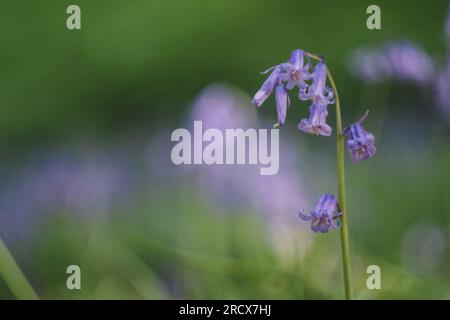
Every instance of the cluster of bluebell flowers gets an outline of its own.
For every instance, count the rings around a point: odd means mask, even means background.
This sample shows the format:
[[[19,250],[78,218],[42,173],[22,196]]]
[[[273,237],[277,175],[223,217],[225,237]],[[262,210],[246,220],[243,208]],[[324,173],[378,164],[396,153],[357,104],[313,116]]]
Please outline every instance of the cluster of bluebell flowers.
[[[330,136],[332,132],[331,127],[325,122],[328,114],[327,106],[334,103],[334,93],[332,89],[326,86],[327,68],[323,61],[318,62],[314,68],[314,72],[311,72],[312,65],[302,49],[298,49],[293,51],[288,61],[272,67],[262,73],[271,73],[258,92],[254,95],[253,102],[255,106],[260,107],[271,94],[275,91],[276,105],[278,116],[278,125],[283,125],[285,122],[287,111],[290,104],[290,100],[287,91],[298,87],[298,96],[300,100],[305,101],[310,100],[311,102],[309,118],[300,120],[298,128],[307,133],[326,136]],[[306,81],[313,80],[310,84]]]
[[[309,134],[325,136],[332,136],[332,127],[326,123],[329,105],[335,104],[335,93],[332,88],[327,86],[327,67],[323,59],[319,59],[314,67],[310,61],[310,57],[318,58],[297,48],[292,53],[290,59],[286,62],[274,66],[261,73],[266,74],[271,73],[253,98],[253,103],[256,107],[260,107],[274,91],[278,118],[277,126],[285,123],[288,108],[291,102],[287,91],[298,88],[298,98],[302,101],[310,101],[309,117],[301,120],[298,125],[298,129]],[[315,232],[326,233],[330,228],[335,229],[340,226],[340,218],[342,214],[336,196],[329,194],[324,194],[319,199],[316,205],[308,216],[301,212],[299,216],[302,220],[311,221],[311,229]],[[363,123],[369,115],[367,111],[360,119],[343,130],[343,134],[347,141],[346,145],[353,162],[357,162],[371,158],[376,152],[374,135],[364,130]]]

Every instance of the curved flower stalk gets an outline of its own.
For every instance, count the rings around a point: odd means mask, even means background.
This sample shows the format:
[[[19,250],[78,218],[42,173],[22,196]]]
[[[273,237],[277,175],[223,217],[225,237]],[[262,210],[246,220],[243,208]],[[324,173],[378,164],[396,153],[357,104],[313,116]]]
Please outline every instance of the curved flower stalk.
[[[338,182],[338,197],[328,193],[321,196],[309,215],[299,212],[299,218],[305,221],[311,221],[311,228],[314,233],[326,233],[331,229],[336,229],[340,228],[345,290],[346,299],[353,299],[347,217],[345,187],[344,160],[344,137],[348,139],[347,146],[354,161],[366,160],[373,156],[376,150],[374,144],[374,136],[361,127],[367,116],[367,112],[363,117],[343,131],[342,124],[339,98],[335,82],[325,63],[324,59],[310,53],[298,49],[293,51],[289,61],[268,69],[273,71],[253,99],[253,103],[258,107],[268,98],[276,87],[276,102],[278,114],[278,124],[283,124],[285,120],[287,107],[290,102],[286,91],[291,89],[296,85],[299,89],[299,100],[312,102],[309,117],[300,121],[298,128],[306,133],[325,136],[331,136],[332,128],[326,123],[328,105],[335,104],[336,112],[337,160]],[[304,57],[318,61],[312,74],[309,73],[310,63],[303,65]],[[325,86],[328,79],[331,87]],[[307,82],[312,79],[311,83]]]

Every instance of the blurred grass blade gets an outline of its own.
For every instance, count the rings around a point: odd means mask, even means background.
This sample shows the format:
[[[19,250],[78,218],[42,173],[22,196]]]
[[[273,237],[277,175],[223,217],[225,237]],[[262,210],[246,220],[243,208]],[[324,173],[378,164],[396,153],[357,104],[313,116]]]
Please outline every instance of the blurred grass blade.
[[[18,299],[31,300],[38,300],[39,298],[19,267],[8,249],[0,237],[0,275],[2,276],[12,292]]]

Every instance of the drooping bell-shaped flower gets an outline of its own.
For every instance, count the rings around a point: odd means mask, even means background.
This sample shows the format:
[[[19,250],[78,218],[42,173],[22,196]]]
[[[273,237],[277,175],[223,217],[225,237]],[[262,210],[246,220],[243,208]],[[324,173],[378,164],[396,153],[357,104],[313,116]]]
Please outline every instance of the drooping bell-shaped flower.
[[[286,89],[290,90],[296,86],[300,89],[304,89],[309,85],[305,81],[313,78],[313,75],[309,71],[311,66],[308,62],[305,66],[304,63],[304,53],[302,49],[297,49],[292,52],[289,62],[289,66],[287,82]]]
[[[271,73],[270,75],[263,84],[262,86],[257,92],[253,98],[252,102],[256,107],[260,107],[264,102],[272,93],[276,87],[280,82],[281,69],[280,67],[276,67]]]
[[[370,158],[376,153],[376,148],[374,144],[375,140],[374,136],[370,133],[365,130],[362,125],[366,119],[368,115],[368,110],[360,119],[343,130],[344,135],[347,139],[347,148],[351,154],[351,158],[353,162],[359,162]]]
[[[315,66],[313,76],[313,80],[312,84],[308,87],[300,89],[299,94],[299,98],[302,100],[312,100],[315,105],[326,105],[334,103],[334,93],[332,89],[326,86],[327,74],[327,68],[325,64],[321,61]]]
[[[335,229],[339,228],[340,224],[340,216],[343,214],[339,207],[337,199],[334,195],[330,194],[323,194],[318,200],[316,204],[312,210],[311,209],[310,215],[306,215],[302,212],[299,213],[299,218],[305,221],[311,221],[311,231],[318,233],[327,233],[330,228]]]
[[[285,121],[287,112],[287,109],[290,103],[290,100],[286,90],[283,84],[281,83],[277,86],[275,94],[276,101],[276,105],[278,117],[278,124],[283,125]]]
[[[330,136],[332,132],[332,128],[326,123],[326,119],[328,114],[327,105],[313,104],[310,107],[310,113],[308,119],[302,119],[298,125],[298,129],[310,134],[320,135],[325,136]]]
[[[279,88],[276,93],[276,99],[278,115],[278,123],[282,124],[285,122],[287,106],[289,105],[289,99],[287,94],[287,90],[290,90],[297,86],[300,90],[304,90],[308,87],[307,80],[311,80],[313,76],[309,71],[311,67],[309,63],[304,66],[304,53],[302,49],[297,49],[292,52],[289,61],[273,66],[262,72],[262,74],[271,73],[253,98],[253,104],[258,107],[262,105],[267,98],[273,93],[277,87]]]

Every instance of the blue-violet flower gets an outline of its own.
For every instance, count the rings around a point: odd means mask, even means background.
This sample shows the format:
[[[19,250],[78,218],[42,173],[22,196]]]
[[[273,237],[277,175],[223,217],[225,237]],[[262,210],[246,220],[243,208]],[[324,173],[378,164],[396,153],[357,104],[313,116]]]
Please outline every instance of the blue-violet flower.
[[[280,78],[281,68],[275,68],[270,75],[263,84],[262,86],[257,92],[253,98],[252,102],[256,107],[260,107],[264,102],[272,93],[276,87],[280,82]]]
[[[313,83],[308,87],[300,89],[299,94],[299,98],[302,100],[312,100],[314,104],[319,105],[326,105],[334,103],[334,93],[332,89],[326,86],[327,72],[327,68],[325,64],[321,61],[315,66],[314,70],[313,79]]]
[[[276,101],[276,105],[278,117],[278,122],[280,125],[284,124],[286,118],[287,110],[288,107],[290,103],[290,100],[286,90],[283,84],[281,83],[277,86],[275,95]]]
[[[311,67],[310,63],[304,64],[304,53],[302,49],[297,49],[292,52],[289,62],[289,70],[286,88],[290,90],[296,86],[300,89],[304,89],[308,87],[308,85],[304,80],[310,80],[314,77],[309,71]]]
[[[308,119],[302,119],[298,125],[298,129],[307,133],[312,134],[326,136],[330,136],[332,132],[332,128],[326,123],[326,118],[328,114],[327,107],[326,105],[315,104],[313,103],[310,107],[310,113]]]
[[[256,107],[260,107],[276,88],[276,101],[278,116],[278,123],[282,125],[285,121],[287,108],[290,103],[286,90],[290,90],[297,86],[301,90],[305,90],[308,86],[305,80],[311,80],[314,76],[309,72],[311,65],[308,63],[304,66],[304,52],[300,49],[298,49],[293,51],[289,60],[288,61],[272,67],[261,73],[265,74],[271,72],[269,76],[254,96],[252,102]]]
[[[317,203],[311,211],[310,215],[306,215],[302,212],[299,213],[299,218],[305,221],[311,220],[311,231],[318,233],[327,233],[330,228],[335,229],[339,228],[340,224],[340,219],[339,217],[343,214],[339,207],[337,199],[334,195],[330,194],[324,194],[319,198]]]
[[[365,130],[362,125],[366,119],[368,115],[368,110],[360,119],[343,130],[343,134],[347,139],[347,148],[351,154],[351,158],[353,162],[357,162],[371,158],[375,154],[376,150],[374,143],[375,139],[373,135]]]

